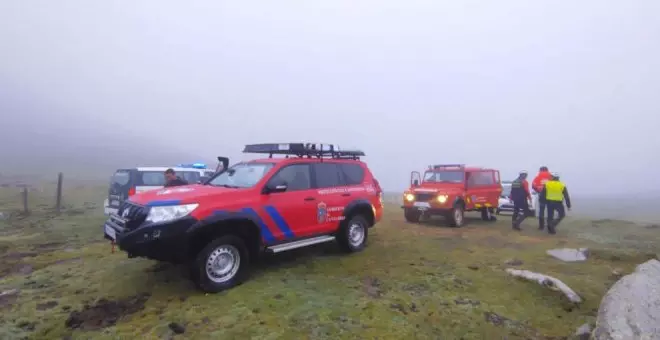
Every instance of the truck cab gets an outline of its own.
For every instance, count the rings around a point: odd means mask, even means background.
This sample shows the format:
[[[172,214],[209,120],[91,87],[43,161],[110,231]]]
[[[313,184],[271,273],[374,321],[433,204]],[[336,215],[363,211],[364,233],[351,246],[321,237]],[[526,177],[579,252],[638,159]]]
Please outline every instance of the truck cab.
[[[467,167],[462,164],[438,164],[431,165],[422,174],[416,171],[411,172],[410,183],[410,188],[403,193],[403,207],[405,220],[416,224],[423,218],[428,218],[435,215],[444,216],[452,227],[460,227],[465,224],[464,213],[470,211],[477,211],[481,213],[481,219],[488,221],[495,221],[495,213],[502,190],[499,171],[494,169],[475,167]]]

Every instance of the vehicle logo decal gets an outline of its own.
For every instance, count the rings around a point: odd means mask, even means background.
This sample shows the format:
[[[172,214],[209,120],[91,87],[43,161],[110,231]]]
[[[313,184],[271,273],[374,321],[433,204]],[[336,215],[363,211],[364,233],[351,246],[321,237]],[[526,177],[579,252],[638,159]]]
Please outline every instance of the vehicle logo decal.
[[[477,201],[477,199],[476,195],[472,195],[471,198],[471,199],[473,202]]]
[[[156,194],[157,195],[165,195],[175,193],[182,193],[194,191],[194,189],[189,187],[180,187],[178,188],[170,188],[158,191]]]
[[[280,215],[276,208],[272,206],[265,206],[264,209],[271,218],[275,223],[280,230],[287,238],[291,238],[295,237],[294,233],[292,232],[284,218]]]
[[[126,207],[123,211],[121,215],[122,218],[126,218],[129,214],[130,210],[130,207]]]
[[[320,224],[324,223],[327,221],[328,213],[327,207],[325,203],[324,202],[320,202],[317,206],[317,222]]]

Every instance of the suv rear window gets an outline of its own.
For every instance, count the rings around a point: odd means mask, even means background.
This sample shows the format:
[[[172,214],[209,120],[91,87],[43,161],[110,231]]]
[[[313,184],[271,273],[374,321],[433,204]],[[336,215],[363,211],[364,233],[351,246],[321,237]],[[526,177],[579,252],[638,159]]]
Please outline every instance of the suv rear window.
[[[341,186],[357,185],[362,184],[365,175],[365,171],[359,164],[341,163],[317,163],[313,164],[316,177],[316,188],[327,188]]]
[[[346,185],[357,185],[362,184],[364,180],[365,174],[363,167],[358,164],[339,164],[340,168],[341,168]]]
[[[138,183],[135,185],[142,186],[165,186],[165,181],[164,172],[160,171],[145,171],[143,172],[138,172]],[[200,179],[200,175],[198,171],[177,171],[176,175],[191,184],[197,183]]]

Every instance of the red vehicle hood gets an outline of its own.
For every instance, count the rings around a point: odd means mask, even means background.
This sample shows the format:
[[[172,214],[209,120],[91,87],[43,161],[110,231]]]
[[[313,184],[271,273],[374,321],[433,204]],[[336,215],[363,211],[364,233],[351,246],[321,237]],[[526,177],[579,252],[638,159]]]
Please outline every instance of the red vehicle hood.
[[[192,185],[180,186],[152,190],[136,194],[130,197],[130,201],[138,204],[147,206],[152,205],[172,205],[190,203],[195,203],[199,201],[201,197],[212,196],[235,193],[244,189],[227,188],[223,187],[217,187],[209,185],[203,185],[196,184]]]
[[[449,194],[456,194],[461,193],[465,191],[464,185],[462,184],[440,183],[436,184],[424,183],[422,185],[417,187],[411,188],[411,192],[416,193],[426,193]]]

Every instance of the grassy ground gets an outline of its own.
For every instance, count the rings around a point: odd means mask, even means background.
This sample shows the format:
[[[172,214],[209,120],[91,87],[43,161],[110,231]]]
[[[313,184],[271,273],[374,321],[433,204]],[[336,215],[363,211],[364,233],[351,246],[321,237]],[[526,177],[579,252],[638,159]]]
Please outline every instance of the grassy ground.
[[[371,231],[368,249],[359,254],[343,255],[331,244],[270,257],[255,269],[252,279],[241,286],[222,294],[208,295],[198,292],[186,278],[182,268],[140,259],[127,259],[124,253],[111,254],[110,244],[101,240],[103,188],[80,186],[65,192],[67,207],[59,216],[52,211],[53,193],[46,188],[43,193],[31,192],[32,214],[26,217],[15,212],[21,205],[16,189],[0,188],[0,210],[5,216],[0,222],[0,338],[73,339],[155,339],[168,338],[195,339],[226,338],[291,339],[302,338],[317,339],[358,338],[401,339],[407,338],[430,339],[523,339],[564,338],[582,324],[594,321],[600,299],[615,280],[658,252],[660,229],[653,225],[638,225],[622,221],[569,219],[560,228],[558,235],[550,236],[537,230],[532,220],[527,221],[522,232],[513,232],[506,217],[495,223],[480,222],[475,214],[465,228],[449,229],[442,220],[416,225],[405,223],[398,207],[389,207],[384,221]],[[586,300],[581,306],[572,306],[558,293],[533,283],[510,278],[503,270],[511,266],[540,272],[562,279]],[[547,256],[544,251],[556,247],[590,247],[592,254],[588,261],[581,263],[564,263]],[[175,335],[173,329],[184,327],[185,333]]]

